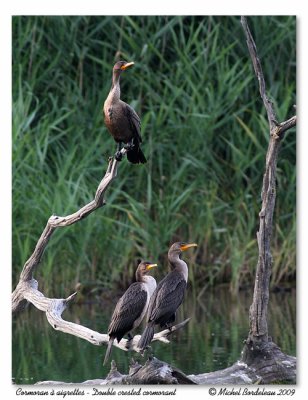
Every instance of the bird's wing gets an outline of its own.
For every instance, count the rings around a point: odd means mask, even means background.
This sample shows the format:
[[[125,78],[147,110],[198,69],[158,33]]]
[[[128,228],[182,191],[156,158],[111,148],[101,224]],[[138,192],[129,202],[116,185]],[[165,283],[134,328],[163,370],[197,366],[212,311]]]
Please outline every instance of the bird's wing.
[[[179,307],[183,300],[186,286],[186,282],[182,275],[178,273],[173,273],[166,276],[158,285],[151,299],[149,306],[148,321],[154,321],[159,319],[159,318],[167,313],[175,313],[178,307]]]
[[[143,310],[147,300],[147,292],[141,288],[140,283],[135,282],[131,285],[124,294],[119,300],[117,304],[113,314],[111,320],[108,330],[108,334],[114,333],[120,330],[127,331],[131,330],[133,326],[134,321],[139,318]]]
[[[139,117],[135,110],[129,105],[125,103],[125,112],[131,128],[132,132],[134,132],[135,136],[141,144],[142,141],[141,134],[141,122]]]

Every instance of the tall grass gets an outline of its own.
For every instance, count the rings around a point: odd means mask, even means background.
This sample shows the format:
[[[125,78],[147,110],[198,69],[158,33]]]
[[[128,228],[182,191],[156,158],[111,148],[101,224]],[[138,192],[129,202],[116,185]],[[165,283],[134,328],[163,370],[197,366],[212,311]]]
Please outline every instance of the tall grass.
[[[74,211],[93,198],[97,186],[106,169],[108,157],[114,153],[116,146],[103,124],[102,106],[110,88],[112,66],[116,58],[135,61],[135,67],[124,74],[122,81],[122,98],[133,106],[142,117],[143,148],[149,162],[144,166],[134,166],[123,160],[117,179],[107,194],[107,205],[79,224],[56,231],[49,244],[38,272],[40,281],[47,291],[65,292],[78,282],[105,286],[124,285],[130,280],[138,257],[151,259],[165,266],[168,247],[174,240],[191,240],[199,243],[198,251],[187,256],[195,266],[190,271],[193,284],[200,289],[222,282],[228,282],[233,291],[252,282],[257,258],[256,236],[262,179],[268,139],[268,127],[239,19],[235,17],[128,17],[50,17],[13,17],[13,281],[15,285],[23,264],[32,252],[50,214],[64,215]],[[292,116],[295,102],[296,63],[295,52],[295,17],[254,17],[248,19],[259,50],[270,97],[274,98],[279,120]],[[295,278],[295,172],[296,156],[294,131],[290,131],[283,142],[278,168],[278,191],[273,238],[273,284]],[[166,267],[161,267],[159,274],[164,275]]]

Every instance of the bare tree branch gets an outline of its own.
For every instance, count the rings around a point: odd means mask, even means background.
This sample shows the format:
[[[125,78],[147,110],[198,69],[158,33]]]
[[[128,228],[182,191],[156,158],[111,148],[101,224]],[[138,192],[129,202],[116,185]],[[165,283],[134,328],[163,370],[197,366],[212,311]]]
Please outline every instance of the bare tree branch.
[[[107,170],[97,189],[95,197],[92,201],[74,213],[63,217],[53,215],[49,219],[46,226],[37,243],[34,252],[25,264],[21,273],[19,282],[16,288],[12,294],[12,309],[13,313],[22,310],[28,302],[32,303],[36,308],[46,313],[46,317],[51,326],[55,329],[78,337],[88,341],[93,344],[100,346],[109,342],[109,335],[100,333],[92,330],[84,326],[74,323],[62,319],[62,314],[68,305],[73,301],[77,294],[77,291],[65,299],[53,299],[45,297],[38,289],[38,283],[33,277],[34,270],[38,265],[52,234],[57,228],[71,225],[81,220],[97,209],[105,204],[104,196],[106,191],[111,183],[117,176],[118,161],[110,158]],[[168,337],[173,333],[184,326],[190,320],[188,319],[169,329],[164,330],[155,334],[152,341],[160,341],[165,343],[169,343]],[[114,346],[126,351],[131,350],[141,352],[137,345],[141,335],[137,335],[130,340],[122,339],[120,343],[114,342]],[[124,147],[121,152],[124,155],[127,151]]]
[[[273,103],[268,97],[266,93],[266,86],[263,72],[260,59],[257,52],[257,48],[247,23],[246,17],[242,16],[241,21],[246,37],[246,41],[250,55],[253,65],[255,73],[259,83],[259,87],[260,95],[263,101],[266,110],[270,128],[271,135],[276,135],[279,137],[275,138],[281,137],[282,133],[296,125],[296,116],[294,116],[288,120],[282,123],[278,123],[276,115],[274,108]]]
[[[272,101],[267,97],[264,77],[260,60],[257,53],[257,48],[249,28],[245,17],[243,16],[241,21],[246,37],[247,44],[250,55],[259,84],[259,91],[267,113],[270,130],[270,139],[266,157],[266,164],[261,194],[262,202],[262,206],[259,215],[260,219],[257,237],[259,252],[259,256],[257,266],[253,300],[250,310],[250,329],[248,341],[260,340],[266,342],[268,341],[267,310],[268,306],[270,278],[272,265],[272,258],[270,244],[272,229],[272,222],[276,196],[276,169],[279,146],[284,133],[289,129],[295,126],[297,120],[295,116],[284,122],[278,124]]]
[[[69,304],[73,301],[77,294],[77,291],[65,299],[53,299],[45,297],[38,289],[38,282],[34,279],[31,280],[24,282],[19,286],[19,291],[22,291],[23,298],[34,305],[38,309],[46,313],[46,317],[50,325],[56,330],[76,336],[98,346],[107,345],[109,341],[109,335],[97,332],[79,324],[67,321],[62,318],[62,314]],[[170,329],[166,329],[155,334],[152,341],[160,341],[165,343],[169,343],[168,337],[188,323],[189,319],[188,319],[174,326]],[[132,350],[136,352],[140,352],[140,350],[137,346],[141,335],[136,335],[130,340],[125,339],[123,338],[120,343],[114,342],[114,346],[126,351]]]
[[[259,86],[260,94],[267,112],[268,119],[271,130],[275,127],[277,119],[276,114],[274,110],[272,101],[270,101],[266,94],[266,87],[263,73],[260,60],[258,56],[257,49],[249,28],[247,22],[246,18],[242,15],[241,21],[243,28],[245,32],[247,45],[254,68],[255,73],[259,82]]]
[[[26,304],[22,288],[24,282],[30,282],[33,278],[34,271],[40,262],[45,249],[53,233],[57,228],[71,225],[79,221],[97,209],[105,204],[104,196],[106,191],[111,183],[117,176],[118,161],[116,159],[110,158],[107,170],[97,189],[94,200],[84,206],[73,214],[63,217],[52,215],[49,219],[43,232],[40,237],[32,254],[25,264],[21,273],[19,282],[16,288],[12,294],[12,309],[13,313],[21,310]],[[124,147],[121,151],[124,156],[127,150]]]

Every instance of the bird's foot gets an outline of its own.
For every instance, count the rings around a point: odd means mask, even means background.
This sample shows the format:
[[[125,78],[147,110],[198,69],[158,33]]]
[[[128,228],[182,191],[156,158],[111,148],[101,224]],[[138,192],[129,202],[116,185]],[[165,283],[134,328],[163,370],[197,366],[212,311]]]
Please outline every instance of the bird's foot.
[[[125,344],[126,349],[130,349],[132,340],[133,340],[133,336],[129,333],[128,333],[127,337],[128,336],[127,340],[126,345]]]
[[[169,331],[166,335],[166,337],[169,337],[170,335],[173,331],[173,324],[171,323],[168,324],[168,323],[164,325],[164,328]]]
[[[127,151],[131,150],[135,147],[134,143],[127,143],[124,147]]]
[[[142,357],[146,356],[150,359],[153,358],[154,354],[153,353],[152,347],[149,345],[147,346],[146,347],[146,348],[141,351],[140,352],[140,353]]]
[[[122,161],[123,155],[121,152],[122,151],[117,151],[115,154],[115,159],[118,161]]]

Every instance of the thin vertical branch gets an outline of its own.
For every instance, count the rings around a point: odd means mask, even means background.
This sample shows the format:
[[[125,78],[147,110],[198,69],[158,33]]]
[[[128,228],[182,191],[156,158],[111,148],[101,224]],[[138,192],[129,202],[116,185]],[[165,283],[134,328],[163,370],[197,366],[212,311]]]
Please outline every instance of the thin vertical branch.
[[[241,17],[241,21],[246,37],[246,41],[254,69],[256,75],[259,83],[259,88],[261,97],[265,106],[268,118],[270,129],[272,129],[276,126],[277,120],[275,112],[273,106],[273,102],[267,97],[266,92],[266,86],[260,60],[258,56],[257,49],[245,17]]]
[[[241,17],[241,21],[246,38],[248,48],[253,65],[255,73],[259,83],[259,89],[262,100],[267,113],[270,131],[270,139],[266,157],[266,163],[261,194],[262,201],[262,205],[260,213],[259,230],[257,233],[257,237],[259,253],[256,274],[254,291],[252,304],[250,308],[250,328],[249,339],[267,341],[268,337],[267,314],[269,295],[270,278],[272,265],[272,258],[270,246],[272,231],[273,212],[274,212],[276,196],[276,172],[278,152],[281,140],[285,132],[296,125],[296,115],[285,122],[278,123],[272,101],[268,97],[266,93],[266,87],[260,59],[259,59],[256,46],[245,17]]]

